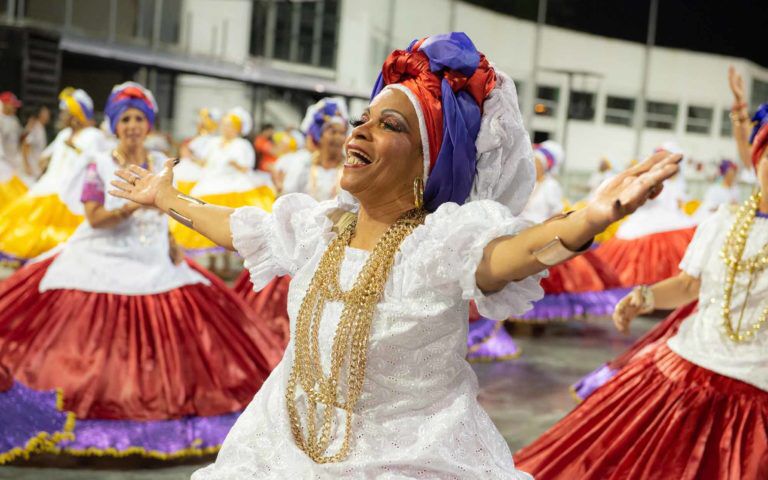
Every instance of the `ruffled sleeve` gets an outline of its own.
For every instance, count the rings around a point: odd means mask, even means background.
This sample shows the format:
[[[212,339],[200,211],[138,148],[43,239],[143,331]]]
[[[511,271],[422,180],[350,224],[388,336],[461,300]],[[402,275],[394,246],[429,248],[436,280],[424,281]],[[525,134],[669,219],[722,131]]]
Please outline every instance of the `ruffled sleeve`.
[[[493,240],[503,236],[513,235],[530,226],[530,222],[515,216],[505,206],[490,200],[480,200],[466,203],[462,206],[452,203],[443,204],[432,214],[427,217],[424,228],[415,230],[411,244],[416,245],[413,258],[418,267],[415,272],[429,288],[448,296],[460,295],[465,300],[475,300],[480,314],[488,318],[502,320],[515,315],[521,315],[531,308],[531,303],[542,298],[544,293],[539,283],[546,273],[542,272],[519,281],[509,283],[500,291],[486,295],[477,287],[475,275],[485,247]]]
[[[679,268],[690,276],[698,278],[711,255],[719,253],[721,245],[717,238],[720,233],[727,232],[731,225],[729,220],[732,216],[730,205],[721,205],[717,212],[711,215],[698,226],[694,235],[686,250],[685,254],[679,266]]]
[[[283,275],[293,275],[312,258],[319,244],[328,240],[332,224],[326,215],[328,206],[318,202],[304,194],[291,194],[280,197],[274,204],[272,213],[268,213],[257,207],[244,207],[236,209],[230,218],[233,244],[238,253],[244,258],[245,268],[249,271],[255,290],[259,290],[275,277]]]

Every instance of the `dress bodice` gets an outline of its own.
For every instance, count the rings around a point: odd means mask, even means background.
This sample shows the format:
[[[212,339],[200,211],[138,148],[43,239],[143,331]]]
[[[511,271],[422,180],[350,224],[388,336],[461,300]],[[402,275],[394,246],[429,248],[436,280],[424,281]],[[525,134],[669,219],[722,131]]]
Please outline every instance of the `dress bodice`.
[[[735,343],[726,336],[721,310],[726,274],[726,266],[720,254],[727,234],[736,219],[733,206],[723,204],[718,211],[699,226],[680,266],[683,271],[701,280],[698,309],[696,313],[683,322],[677,335],[669,340],[669,345],[674,351],[690,361],[721,374],[744,381],[768,392],[768,324],[753,339],[742,343]],[[750,275],[746,273],[737,274],[733,292],[731,307],[733,324],[737,322],[743,307],[742,330],[758,321],[764,309],[768,308],[768,271],[764,270],[755,275],[750,286]],[[756,254],[768,243],[768,219],[756,218],[748,237],[743,258],[747,258]]]

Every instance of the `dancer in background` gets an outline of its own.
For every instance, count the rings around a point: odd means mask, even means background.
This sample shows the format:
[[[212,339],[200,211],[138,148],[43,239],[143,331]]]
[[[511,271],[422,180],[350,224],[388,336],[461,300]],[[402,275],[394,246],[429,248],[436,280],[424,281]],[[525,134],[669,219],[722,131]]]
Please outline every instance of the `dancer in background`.
[[[114,87],[104,110],[119,141],[115,150],[94,157],[88,167],[82,194],[87,219],[56,255],[20,269],[0,286],[0,359],[23,385],[36,390],[62,389],[64,408],[77,414],[73,438],[58,445],[68,454],[121,456],[135,454],[164,459],[215,451],[236,419],[282,355],[271,332],[260,326],[253,313],[217,278],[196,265],[186,262],[169,240],[167,221],[162,213],[103,193],[117,169],[139,164],[150,170],[164,162],[165,156],[144,149],[144,141],[155,120],[158,110],[151,92],[131,81]]]
[[[736,182],[738,174],[738,165],[729,160],[723,159],[718,166],[718,175],[715,180],[714,184],[707,188],[702,203],[695,212],[694,217],[699,223],[712,214],[716,212],[721,205],[736,205],[740,203],[741,197],[741,193],[738,185]]]
[[[675,275],[679,272],[678,265],[694,233],[696,220],[683,212],[682,207],[686,200],[684,175],[680,172],[675,178],[666,183],[664,188],[657,198],[649,202],[631,216],[621,223],[614,237],[599,246],[595,251],[595,255],[618,274],[621,287],[629,288],[636,285],[653,283]],[[667,142],[656,150],[682,154],[680,148],[671,142]]]
[[[657,346],[663,344],[677,332],[680,325],[685,319],[695,313],[698,302],[694,301],[686,305],[676,309],[664,320],[641,337],[626,351],[618,357],[597,368],[581,379],[571,387],[572,392],[578,401],[582,401],[611,379],[623,368],[640,355]],[[740,78],[733,68],[729,68],[729,81],[734,97],[734,105],[733,110],[735,114],[731,115],[732,129],[735,142],[739,152],[743,151],[743,142],[749,143],[750,133],[744,131],[744,127],[748,122],[749,118],[745,110],[741,108],[742,96],[738,93],[743,91],[743,86]],[[719,170],[723,177],[723,181],[726,186],[736,178],[737,166],[726,160],[721,162]],[[716,198],[724,200],[718,205],[734,205],[735,184],[726,190],[729,194],[718,193]],[[631,300],[637,300],[636,295],[639,290],[635,289],[635,293],[624,298],[622,302],[626,303]],[[744,165],[753,170],[750,164]],[[711,213],[702,218],[708,218]],[[747,157],[748,162],[752,160]]]
[[[81,89],[67,88],[60,93],[60,116],[64,128],[42,155],[50,155],[50,161],[45,173],[29,191],[0,210],[0,260],[16,264],[21,264],[55,247],[68,238],[82,222],[84,213],[80,197],[86,165],[91,161],[93,155],[101,153],[106,148],[105,139],[101,131],[93,127],[93,103],[89,95]]]
[[[533,473],[538,480],[559,479],[673,478],[683,480],[759,479],[768,472],[768,306],[768,252],[768,104],[764,104],[756,116],[750,156],[761,187],[739,209],[726,204],[700,225],[683,258],[679,275],[650,286],[638,287],[617,306],[613,321],[624,332],[633,318],[656,309],[678,308],[698,299],[698,309],[682,321],[676,334],[640,352],[610,380],[537,440],[514,455],[519,466]]]
[[[17,154],[20,131],[20,125],[15,113],[21,103],[12,92],[0,92],[0,104],[2,108],[0,112],[0,210],[7,206],[10,202],[24,194],[29,189],[25,181],[29,181],[21,165]]]
[[[23,136],[21,151],[22,157],[31,177],[37,180],[45,169],[50,159],[49,154],[43,155],[48,143],[47,138],[46,127],[50,120],[50,111],[47,106],[42,105],[36,108],[35,113],[28,119]]]
[[[201,108],[198,113],[198,122],[195,136],[184,141],[180,148],[180,163],[173,169],[179,190],[188,195],[201,177],[210,146],[216,136],[221,118],[221,112],[214,108]]]
[[[267,174],[254,173],[255,157],[253,146],[243,137],[249,134],[252,127],[251,115],[244,108],[236,107],[225,114],[221,123],[221,135],[209,141],[205,163],[200,179],[189,193],[207,202],[234,208],[245,206],[257,206],[270,212],[276,195],[272,184]],[[175,221],[171,223],[171,230],[178,244],[190,254],[195,255],[223,251],[210,240]]]

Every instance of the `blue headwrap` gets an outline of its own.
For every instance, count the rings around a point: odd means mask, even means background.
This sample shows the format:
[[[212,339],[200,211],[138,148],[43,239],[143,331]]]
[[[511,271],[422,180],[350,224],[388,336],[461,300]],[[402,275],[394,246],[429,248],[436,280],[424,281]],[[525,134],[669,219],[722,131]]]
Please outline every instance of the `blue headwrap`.
[[[143,112],[148,121],[151,129],[154,125],[156,114],[158,110],[156,102],[151,92],[136,82],[127,82],[115,86],[107,100],[105,111],[105,115],[109,118],[111,131],[115,134],[117,123],[124,112],[129,109],[134,108]]]
[[[307,110],[307,114],[302,123],[302,128],[305,134],[311,138],[318,145],[324,128],[328,123],[336,122],[346,125],[346,110],[343,105],[337,99],[326,98],[313,105]]]

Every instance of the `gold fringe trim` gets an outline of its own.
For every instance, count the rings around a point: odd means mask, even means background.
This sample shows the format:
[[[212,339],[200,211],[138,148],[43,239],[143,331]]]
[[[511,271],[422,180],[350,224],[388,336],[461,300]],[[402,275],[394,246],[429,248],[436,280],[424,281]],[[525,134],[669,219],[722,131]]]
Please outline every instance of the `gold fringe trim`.
[[[113,448],[102,449],[93,447],[85,449],[76,449],[55,447],[50,451],[57,454],[66,454],[75,456],[104,457],[109,457],[120,458],[135,455],[139,455],[146,458],[150,458],[162,460],[172,460],[182,458],[199,457],[216,453],[220,450],[221,445],[211,447],[199,448],[195,446],[190,447],[169,453],[162,452],[155,450],[148,450],[143,447],[133,446],[120,450]],[[198,445],[202,443],[199,438],[192,443]]]
[[[66,412],[65,420],[61,431],[51,434],[47,432],[40,432],[35,436],[29,439],[24,448],[18,447],[2,453],[0,453],[0,465],[11,461],[20,458],[28,459],[32,453],[37,453],[52,452],[56,450],[56,445],[61,442],[67,440],[74,440],[75,416],[73,412]],[[63,412],[63,396],[61,390],[57,388],[56,393],[56,409]]]
[[[584,400],[577,394],[576,390],[573,385],[571,385],[568,390],[573,400],[578,404],[582,402]]]

